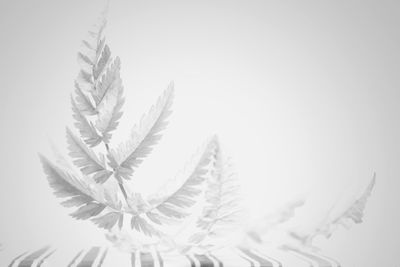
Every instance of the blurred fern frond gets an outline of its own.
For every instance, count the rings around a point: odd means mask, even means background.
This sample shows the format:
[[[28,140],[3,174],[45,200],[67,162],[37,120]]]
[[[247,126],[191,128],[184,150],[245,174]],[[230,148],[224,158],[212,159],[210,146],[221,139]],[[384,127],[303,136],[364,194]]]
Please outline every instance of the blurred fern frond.
[[[376,182],[376,174],[374,174],[370,182],[361,195],[351,202],[343,209],[335,215],[333,214],[334,206],[329,210],[327,214],[315,228],[307,233],[302,233],[295,231],[290,231],[289,235],[296,240],[298,240],[303,246],[312,247],[314,246],[312,244],[315,237],[321,235],[329,239],[335,230],[342,226],[346,228],[350,228],[352,223],[358,224],[362,223],[367,201],[371,194]]]
[[[190,236],[188,242],[199,246],[207,237],[216,237],[225,234],[237,223],[242,212],[242,209],[239,203],[238,183],[232,165],[231,161],[223,152],[219,143],[218,139],[215,139],[215,152],[212,160],[210,177],[207,182],[207,187],[205,193],[205,200],[206,202],[201,214],[197,221],[197,226],[200,231]]]

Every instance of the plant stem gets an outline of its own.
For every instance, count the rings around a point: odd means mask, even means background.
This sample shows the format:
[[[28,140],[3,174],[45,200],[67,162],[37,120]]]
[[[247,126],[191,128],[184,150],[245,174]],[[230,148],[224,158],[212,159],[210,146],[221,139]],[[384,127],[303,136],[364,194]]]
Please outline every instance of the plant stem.
[[[128,197],[125,189],[123,183],[122,179],[117,179],[118,184],[121,191],[124,197],[127,204],[128,204]],[[104,142],[105,147],[107,151],[108,154],[110,151],[108,143]]]
[[[121,182],[118,182],[118,184],[123,195],[128,205],[128,199],[127,194],[124,188],[122,180]]]

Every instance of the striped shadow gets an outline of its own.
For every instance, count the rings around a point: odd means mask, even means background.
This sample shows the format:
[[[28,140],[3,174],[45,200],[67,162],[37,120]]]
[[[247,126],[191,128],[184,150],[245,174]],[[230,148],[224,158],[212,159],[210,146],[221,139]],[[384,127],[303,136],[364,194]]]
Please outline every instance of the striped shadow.
[[[193,256],[199,261],[200,265],[200,267],[214,267],[214,265],[213,261],[204,254],[194,254]]]
[[[8,266],[9,267],[11,267],[19,260],[24,256],[29,253],[27,251],[23,253],[14,258]]]
[[[296,254],[297,254],[303,258],[308,259],[310,266],[315,267],[336,267],[341,266],[334,263],[334,264],[321,256],[307,252],[301,250],[296,248],[286,248],[287,250],[295,253]]]
[[[214,255],[210,253],[211,254],[208,254],[210,258],[215,259],[213,260],[217,261],[218,265],[218,267],[223,267],[223,262],[220,260]]]
[[[46,246],[34,252],[23,258],[22,256],[22,261],[16,266],[21,267],[31,267],[34,262],[38,260],[46,254],[50,248],[50,246]],[[19,260],[14,260],[10,265],[10,266],[14,266],[14,264]]]
[[[270,261],[269,260],[254,253],[248,249],[246,248],[239,248],[239,250],[243,252],[247,257],[259,264],[260,267],[274,267],[274,264]]]
[[[154,260],[152,254],[149,252],[142,252],[141,251],[140,256],[141,267],[154,267]]]
[[[100,250],[100,247],[92,247],[85,255],[82,259],[76,266],[79,267],[92,267],[94,262],[97,258],[99,254]]]
[[[41,267],[42,265],[46,260],[47,259],[53,255],[56,251],[56,249],[53,250],[44,257],[41,259],[40,260],[37,264],[36,267]]]
[[[278,267],[283,267],[283,264],[281,262],[276,259],[266,255],[263,251],[262,253],[261,251],[257,249],[254,249],[252,250],[254,254],[256,254],[261,257],[266,259],[272,263],[274,267],[275,266]]]

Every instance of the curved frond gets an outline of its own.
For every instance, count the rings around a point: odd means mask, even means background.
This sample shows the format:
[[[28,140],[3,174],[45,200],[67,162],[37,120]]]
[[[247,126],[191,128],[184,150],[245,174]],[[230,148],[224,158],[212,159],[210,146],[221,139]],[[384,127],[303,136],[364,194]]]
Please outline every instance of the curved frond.
[[[209,164],[214,153],[216,145],[216,138],[212,138],[200,152],[195,157],[195,162],[191,164],[191,170],[188,177],[183,183],[175,192],[164,198],[151,208],[166,217],[180,219],[185,217],[189,214],[183,209],[192,207],[196,202],[195,198],[203,191],[199,187],[206,178],[208,171],[207,167]]]
[[[110,212],[103,215],[92,219],[92,222],[96,224],[98,227],[103,228],[109,230],[113,228],[119,221],[122,215],[124,214],[117,212]]]
[[[67,128],[67,139],[69,151],[69,155],[73,158],[73,163],[80,169],[83,174],[87,175],[94,174],[94,178],[98,183],[103,183],[112,175],[112,171],[106,170],[105,163],[101,162],[94,152],[89,148],[77,137]]]
[[[44,156],[40,155],[40,159],[50,185],[53,189],[54,193],[57,197],[66,199],[61,204],[66,207],[78,207],[78,209],[69,215],[77,219],[85,219],[96,216],[104,210],[108,206],[100,200],[96,198],[89,188],[84,187],[75,176],[61,169],[50,162]]]
[[[168,88],[158,100],[156,104],[151,108],[147,115],[142,117],[140,124],[134,127],[130,138],[127,142],[120,144],[116,150],[112,150],[108,156],[110,163],[114,170],[116,176],[125,179],[129,179],[133,173],[135,168],[148,156],[161,137],[161,131],[167,126],[167,119],[171,113],[170,107],[171,108],[173,97],[173,83],[171,83]]]

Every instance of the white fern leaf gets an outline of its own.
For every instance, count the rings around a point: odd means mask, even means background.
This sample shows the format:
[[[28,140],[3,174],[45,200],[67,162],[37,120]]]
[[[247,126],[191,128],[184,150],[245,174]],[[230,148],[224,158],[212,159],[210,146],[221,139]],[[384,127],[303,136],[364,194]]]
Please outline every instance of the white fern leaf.
[[[111,51],[108,45],[106,43],[105,46],[103,40],[98,47],[99,49],[99,51],[101,51],[100,49],[104,46],[104,47],[99,58],[98,56],[97,64],[94,64],[93,67],[93,76],[95,81],[97,81],[101,75],[105,70],[111,59]]]
[[[98,227],[103,228],[107,230],[111,230],[121,219],[119,218],[124,215],[118,212],[110,212],[103,215],[92,219],[92,222],[96,224]]]
[[[86,188],[82,186],[82,185],[76,177],[69,173],[60,169],[45,158],[44,156],[40,155],[40,159],[50,185],[53,189],[56,196],[60,198],[68,198],[63,202],[61,204],[66,207],[80,207],[75,212],[71,213],[71,216],[77,219],[86,219],[97,215],[107,207],[107,206],[98,199]]]
[[[156,229],[149,221],[154,224],[161,225],[164,223],[169,223],[177,219],[185,218],[188,214],[184,209],[190,207],[196,203],[195,197],[196,197],[201,193],[201,189],[197,188],[202,184],[208,172],[206,167],[209,165],[215,146],[215,139],[213,138],[208,142],[200,152],[195,155],[195,160],[190,164],[192,168],[189,172],[189,174],[181,186],[170,195],[159,197],[163,193],[158,192],[156,197],[151,198],[147,201],[143,200],[140,195],[136,194],[129,198],[128,199],[129,211],[132,215],[131,224],[131,228],[149,236],[161,236],[163,233]]]
[[[103,34],[106,24],[106,19],[102,17],[98,25],[95,25],[95,31],[89,31],[90,40],[85,40],[82,42],[87,51],[78,53],[78,57],[82,63],[83,69],[80,71],[78,79],[89,87],[90,89],[95,90],[98,81],[106,66],[109,62],[111,57],[110,51],[108,47],[105,43],[105,37],[104,39]]]
[[[114,170],[116,176],[125,179],[129,179],[133,173],[135,168],[148,156],[161,137],[161,132],[167,125],[167,119],[171,113],[171,107],[173,99],[173,83],[171,83],[168,88],[158,100],[156,104],[150,110],[147,115],[142,117],[139,125],[137,125],[133,128],[130,140],[118,146],[117,150],[112,150],[108,156],[110,163]]]
[[[205,195],[206,203],[200,216],[197,221],[197,226],[205,233],[203,234],[198,233],[189,237],[189,242],[194,243],[199,243],[209,236],[214,236],[222,234],[237,222],[241,213],[241,208],[239,204],[239,199],[237,189],[237,181],[233,171],[231,161],[223,154],[217,139],[216,140],[216,146],[215,155],[211,166],[211,173]]]
[[[96,90],[92,92],[92,95],[99,110],[100,107],[105,105],[104,104],[99,107],[102,103],[106,96],[108,92],[114,89],[118,91],[119,87],[122,87],[122,81],[120,77],[120,73],[121,63],[119,57],[113,60],[113,61],[107,69],[105,73],[101,78],[98,83],[96,87]]]
[[[75,89],[76,97],[75,95],[76,106],[81,113],[85,115],[94,115],[98,113],[96,109],[89,98],[82,90],[77,82],[75,82]]]
[[[188,177],[184,182],[175,192],[168,196],[163,198],[159,203],[153,205],[153,210],[157,211],[164,216],[167,217],[179,219],[186,217],[189,214],[183,209],[193,206],[196,202],[195,198],[203,191],[199,187],[205,179],[208,172],[207,166],[208,166],[214,153],[216,145],[216,138],[212,138],[207,144],[203,150],[196,157],[196,161],[192,164],[192,169]],[[155,202],[155,200],[150,202]]]
[[[101,139],[108,147],[111,137],[111,133],[118,125],[118,121],[122,115],[121,109],[124,102],[122,95],[123,91],[122,82],[120,76],[120,61],[118,56],[114,61],[111,56],[111,51],[109,47],[105,42],[105,37],[102,36],[106,25],[106,19],[102,16],[101,21],[94,31],[89,32],[91,38],[82,42],[87,49],[87,52],[79,52],[78,57],[82,63],[82,68],[78,78],[81,82],[77,83],[76,100],[78,109],[85,115],[97,115],[97,120],[95,126],[101,134]],[[82,91],[80,84],[84,83],[89,89],[91,99]]]
[[[101,133],[103,142],[104,141],[107,145],[112,137],[111,132],[115,130],[119,124],[118,120],[121,118],[122,114],[121,110],[124,102],[123,93],[122,81],[119,75],[119,70],[120,62],[118,57],[111,66],[109,71],[103,77],[105,87],[104,92],[100,91],[99,90],[99,94],[95,93],[93,94],[99,97],[96,101],[100,101],[98,103],[97,110],[99,111],[98,118],[96,122],[96,127]],[[108,73],[113,73],[109,75],[113,76],[109,82],[108,80]]]
[[[94,174],[94,179],[99,183],[103,183],[112,175],[112,171],[107,170],[104,163],[100,161],[94,152],[89,148],[77,137],[67,128],[67,137],[68,147],[70,152],[69,154],[73,159],[73,163],[81,170],[84,175]]]
[[[90,219],[101,228],[107,229],[109,230],[117,224],[121,229],[123,224],[124,211],[122,209],[122,205],[119,200],[114,199],[115,197],[105,190],[103,199],[99,195],[92,191],[93,185],[89,186],[83,183],[75,176],[69,172],[63,170],[53,164],[44,157],[44,156],[39,155],[50,185],[54,190],[54,194],[58,197],[67,199],[60,203],[66,207],[77,207],[79,208],[70,214],[70,215],[76,219]]]
[[[150,224],[143,218],[139,215],[135,216],[132,216],[131,221],[131,228],[148,236],[161,236],[161,232],[154,227]]]
[[[85,143],[92,147],[96,146],[97,145],[102,142],[102,137],[98,134],[96,129],[91,122],[89,122],[83,114],[82,114],[73,98],[71,98],[72,107],[73,113],[73,117],[75,121],[74,125],[79,131]]]

